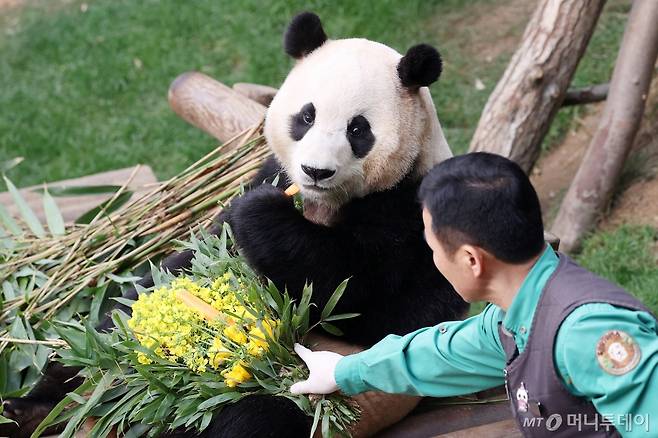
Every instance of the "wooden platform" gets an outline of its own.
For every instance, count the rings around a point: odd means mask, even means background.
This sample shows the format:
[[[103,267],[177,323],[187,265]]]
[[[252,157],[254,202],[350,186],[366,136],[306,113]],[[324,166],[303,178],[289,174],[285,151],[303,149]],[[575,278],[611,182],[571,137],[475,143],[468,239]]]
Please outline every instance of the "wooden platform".
[[[511,416],[511,410],[503,386],[481,393],[480,404],[474,399],[469,401],[459,397],[442,399],[432,398],[425,398],[415,410],[402,420],[377,435],[378,438],[417,438],[438,437],[455,438],[478,437],[495,438],[518,437],[522,436]]]

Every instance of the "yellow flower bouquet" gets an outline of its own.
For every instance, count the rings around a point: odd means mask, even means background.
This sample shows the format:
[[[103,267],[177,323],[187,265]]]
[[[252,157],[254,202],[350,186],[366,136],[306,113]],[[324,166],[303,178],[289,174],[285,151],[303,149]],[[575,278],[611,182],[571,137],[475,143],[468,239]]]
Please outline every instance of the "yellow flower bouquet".
[[[93,437],[105,437],[114,431],[131,436],[155,436],[167,430],[183,427],[200,431],[207,427],[213,416],[224,406],[251,394],[266,394],[290,398],[306,414],[313,417],[313,433],[320,426],[324,436],[348,436],[350,427],[359,417],[358,407],[348,398],[337,394],[322,397],[290,394],[289,387],[293,382],[307,377],[308,370],[293,351],[293,344],[318,325],[336,335],[338,329],[329,322],[358,315],[354,314],[330,315],[345,289],[347,279],[338,287],[322,311],[320,320],[310,325],[312,286],[306,286],[298,303],[252,271],[230,244],[230,232],[227,226],[220,237],[203,233],[182,245],[193,252],[192,268],[177,278],[167,272],[151,268],[155,286],[150,290],[142,290],[136,302],[119,301],[132,306],[132,316],[116,310],[113,315],[116,328],[106,333],[99,332],[88,324],[60,323],[54,327],[68,346],[59,350],[60,361],[67,365],[81,367],[85,382],[56,406],[36,431],[35,437],[48,426],[62,421],[67,425],[61,437],[72,437],[89,417],[97,419],[89,434]]]

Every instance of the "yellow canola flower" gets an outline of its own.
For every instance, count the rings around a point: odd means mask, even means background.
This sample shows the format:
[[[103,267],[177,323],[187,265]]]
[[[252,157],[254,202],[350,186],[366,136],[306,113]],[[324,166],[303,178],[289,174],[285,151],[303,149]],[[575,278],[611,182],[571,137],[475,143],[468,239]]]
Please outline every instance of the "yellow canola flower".
[[[235,325],[230,325],[225,328],[223,332],[226,337],[232,341],[237,343],[241,345],[247,343],[247,337],[245,333],[239,328],[237,324],[233,324]]]
[[[226,370],[221,373],[225,380],[226,385],[231,388],[235,387],[240,383],[248,381],[252,376],[245,367],[246,363],[242,361],[237,362],[239,363],[234,364],[231,368]]]
[[[138,363],[143,364],[151,364],[152,362],[152,360],[145,355],[144,354],[144,353],[139,352],[137,356]]]
[[[169,286],[161,287],[149,294],[142,294],[133,305],[133,314],[128,323],[141,344],[162,358],[185,365],[195,372],[202,373],[212,369],[221,371],[229,386],[234,386],[252,377],[246,368],[250,357],[261,357],[269,348],[269,342],[275,338],[275,329],[280,321],[269,319],[258,322],[255,315],[260,314],[247,299],[243,284],[230,273],[225,273],[206,286],[186,277],[175,278]],[[214,308],[221,315],[211,320],[203,318],[208,312],[198,312],[198,306],[190,305],[197,299]],[[149,364],[153,361],[145,354],[137,351],[137,361],[142,364]],[[232,341],[224,344],[225,339]],[[235,364],[230,367],[226,362]]]
[[[211,346],[208,351],[211,358],[211,366],[216,369],[220,367],[227,359],[231,357],[231,351],[225,348],[220,338],[215,337]]]

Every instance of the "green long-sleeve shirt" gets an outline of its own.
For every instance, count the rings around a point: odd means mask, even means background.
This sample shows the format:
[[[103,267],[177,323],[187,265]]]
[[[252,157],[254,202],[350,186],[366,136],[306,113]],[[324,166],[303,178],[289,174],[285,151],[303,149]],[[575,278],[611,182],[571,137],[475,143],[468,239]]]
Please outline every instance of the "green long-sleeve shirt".
[[[558,258],[548,246],[525,279],[507,312],[490,303],[481,314],[462,321],[445,322],[433,327],[424,328],[403,336],[390,335],[366,351],[340,359],[335,371],[336,382],[344,393],[353,394],[373,390],[396,393],[441,397],[466,394],[504,384],[505,353],[498,335],[498,322],[514,335],[519,352],[523,352],[527,342],[535,309],[546,282],[557,267]],[[579,306],[565,319],[558,332],[554,350],[555,365],[568,390],[575,395],[590,399],[598,411],[625,436],[647,436],[647,431],[658,432],[658,322],[648,313],[614,306],[606,303],[590,303]],[[600,366],[596,356],[596,345],[604,334],[611,330],[622,330],[634,339],[641,351],[640,363],[627,373],[620,375],[609,374]]]

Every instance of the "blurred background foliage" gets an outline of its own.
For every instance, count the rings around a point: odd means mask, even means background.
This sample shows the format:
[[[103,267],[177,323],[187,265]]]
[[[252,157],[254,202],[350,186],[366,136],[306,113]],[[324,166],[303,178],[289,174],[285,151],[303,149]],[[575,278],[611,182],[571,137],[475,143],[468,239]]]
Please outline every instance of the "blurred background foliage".
[[[179,119],[168,107],[166,96],[168,86],[179,73],[197,69],[229,85],[235,82],[254,82],[278,87],[293,63],[282,51],[282,34],[291,16],[304,9],[318,12],[330,38],[363,37],[383,42],[402,52],[417,42],[427,42],[438,47],[445,61],[443,76],[431,89],[448,139],[457,154],[465,151],[487,98],[502,73],[520,37],[532,7],[525,5],[502,13],[516,13],[516,19],[493,16],[488,24],[488,11],[509,0],[423,0],[358,2],[353,0],[327,1],[192,0],[184,2],[169,0],[94,0],[90,1],[28,0],[22,7],[0,12],[0,78],[0,157],[24,156],[30,158],[9,175],[20,186],[62,179],[143,163],[150,165],[160,179],[174,175],[213,146],[215,141]],[[608,7],[576,76],[575,86],[607,81],[614,62],[627,7]],[[562,111],[548,139],[549,145],[567,131],[575,109]]]

